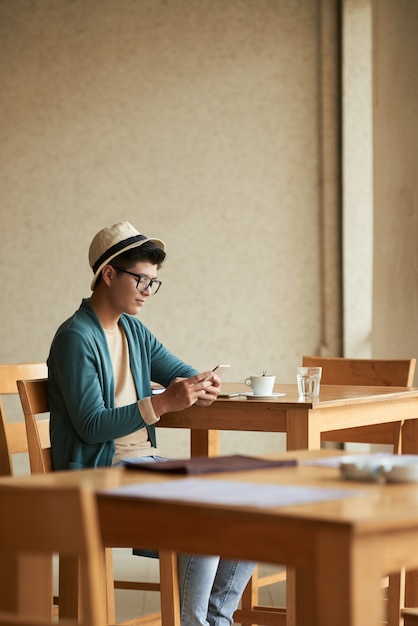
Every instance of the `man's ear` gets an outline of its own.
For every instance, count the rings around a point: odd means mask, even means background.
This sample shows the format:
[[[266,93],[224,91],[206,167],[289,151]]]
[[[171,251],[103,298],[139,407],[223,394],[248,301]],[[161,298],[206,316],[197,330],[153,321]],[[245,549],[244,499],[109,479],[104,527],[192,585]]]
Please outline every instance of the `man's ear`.
[[[116,270],[110,265],[105,265],[101,272],[102,276],[102,281],[108,286],[109,286],[113,278],[116,274]]]

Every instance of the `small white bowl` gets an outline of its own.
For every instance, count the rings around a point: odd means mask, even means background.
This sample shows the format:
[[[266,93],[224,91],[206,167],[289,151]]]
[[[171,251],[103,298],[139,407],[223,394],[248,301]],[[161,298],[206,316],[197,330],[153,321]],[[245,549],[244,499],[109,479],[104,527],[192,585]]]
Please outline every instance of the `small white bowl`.
[[[391,459],[391,464],[382,464],[382,474],[387,482],[418,482],[418,455],[401,455],[395,459]]]
[[[382,480],[381,469],[381,461],[379,460],[362,459],[358,457],[348,457],[342,461],[341,459],[340,468],[342,477],[348,480],[374,482],[378,482]]]

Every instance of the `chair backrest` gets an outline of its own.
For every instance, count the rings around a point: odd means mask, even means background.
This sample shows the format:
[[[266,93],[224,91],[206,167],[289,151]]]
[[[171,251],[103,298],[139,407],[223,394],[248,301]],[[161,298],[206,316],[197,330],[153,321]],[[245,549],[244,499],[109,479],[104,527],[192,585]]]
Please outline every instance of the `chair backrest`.
[[[49,412],[47,385],[48,380],[45,378],[34,380],[17,380],[17,386],[24,414],[26,428],[28,449],[31,472],[32,474],[41,473],[52,472],[51,450],[49,430],[49,417],[46,419],[37,419],[37,415],[45,414]]]
[[[322,373],[321,384],[372,386],[385,386],[408,387],[413,385],[416,363],[416,359],[360,359],[337,357],[303,356],[302,362],[303,366],[308,366],[322,367]]]
[[[13,455],[26,452],[28,451],[26,428],[23,419],[19,421],[12,421],[6,417],[2,396],[18,395],[17,380],[21,379],[44,378],[47,374],[47,368],[46,363],[38,363],[8,364],[0,364],[0,475],[13,475]]]
[[[14,555],[18,558],[23,558],[27,555],[44,555],[47,559],[54,553],[63,555],[79,560],[80,587],[83,591],[79,620],[64,620],[68,626],[103,626],[107,623],[106,616],[105,573],[97,509],[94,493],[86,486],[59,486],[34,484],[18,485],[14,480],[0,485],[0,554]],[[30,618],[31,610],[29,605],[25,616],[5,614],[0,610],[0,625],[40,626],[44,624],[51,625],[56,622],[46,619],[41,621]],[[34,584],[34,594],[40,593],[38,587]],[[46,586],[46,593],[51,594],[52,605],[52,590]]]

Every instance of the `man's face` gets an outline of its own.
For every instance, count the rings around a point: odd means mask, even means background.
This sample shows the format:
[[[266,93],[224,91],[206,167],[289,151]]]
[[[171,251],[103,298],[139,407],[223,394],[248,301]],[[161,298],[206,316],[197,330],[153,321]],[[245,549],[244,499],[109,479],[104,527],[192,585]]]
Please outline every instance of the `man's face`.
[[[147,284],[147,279],[157,279],[157,266],[147,262],[140,261],[128,270],[124,271],[119,271],[115,270],[110,287],[109,294],[113,306],[118,313],[125,313],[136,316],[152,292],[150,287],[144,290],[140,288]],[[138,279],[142,278],[138,285]]]

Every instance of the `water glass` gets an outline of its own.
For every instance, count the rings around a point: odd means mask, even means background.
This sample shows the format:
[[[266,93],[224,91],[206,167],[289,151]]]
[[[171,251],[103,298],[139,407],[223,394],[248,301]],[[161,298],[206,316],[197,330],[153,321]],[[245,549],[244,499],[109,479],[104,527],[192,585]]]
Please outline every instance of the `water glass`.
[[[320,383],[322,372],[322,367],[298,367],[297,372],[297,379],[298,393],[300,397],[305,399],[318,398],[320,391]]]

